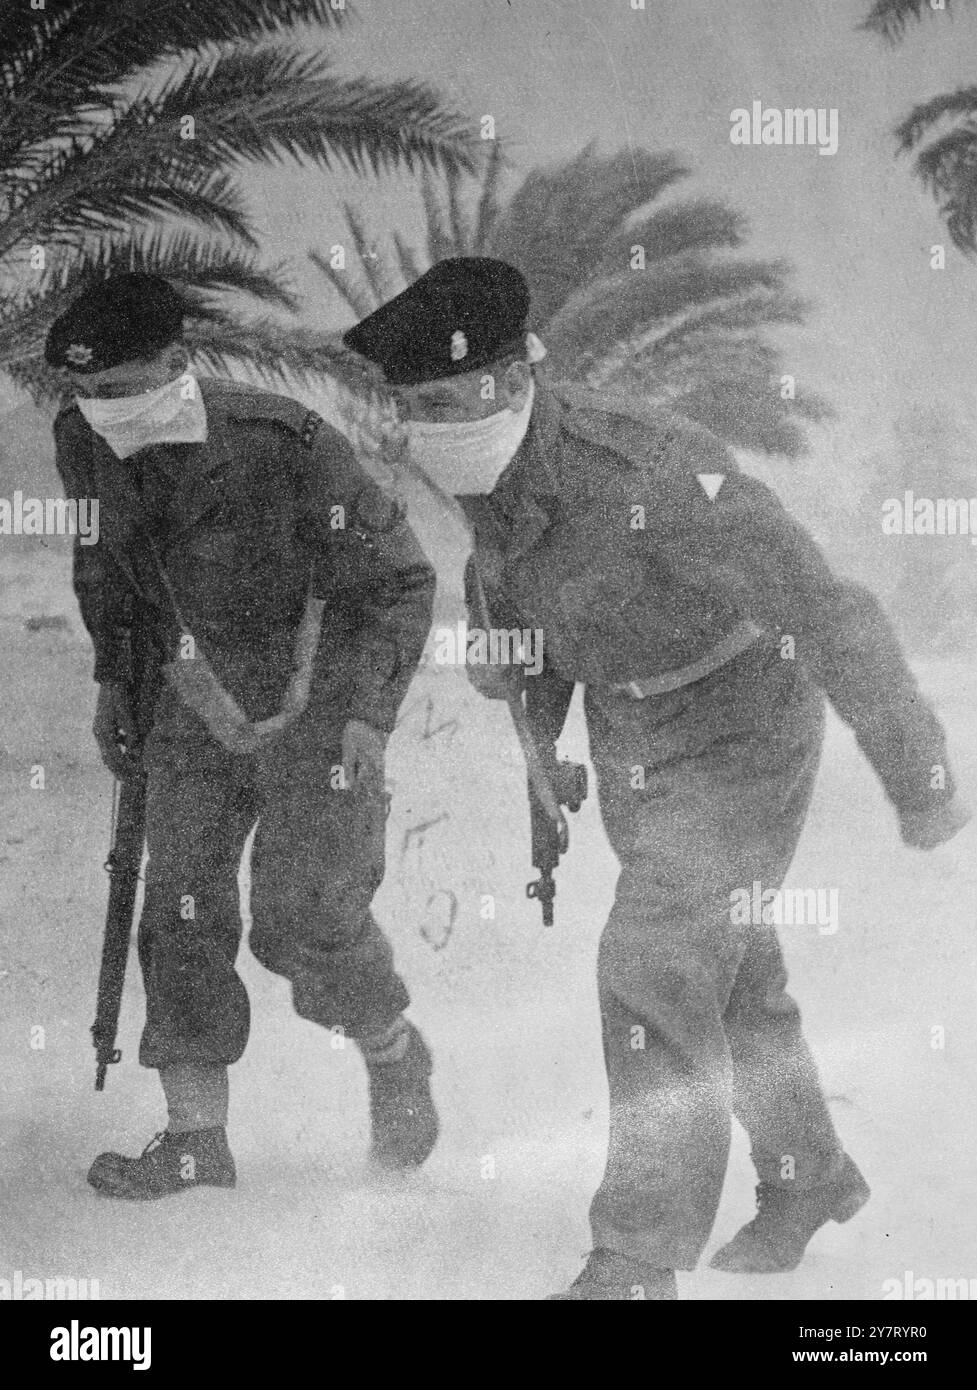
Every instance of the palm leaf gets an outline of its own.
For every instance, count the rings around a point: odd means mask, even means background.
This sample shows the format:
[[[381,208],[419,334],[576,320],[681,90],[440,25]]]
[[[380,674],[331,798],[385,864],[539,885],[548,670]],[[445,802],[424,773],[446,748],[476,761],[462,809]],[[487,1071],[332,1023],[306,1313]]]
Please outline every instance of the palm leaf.
[[[344,214],[352,237],[358,260],[371,290],[375,306],[393,297],[395,289],[392,279],[384,264],[383,258],[376,244],[368,235],[365,218],[353,205],[347,202],[344,206]]]
[[[423,273],[423,269],[414,250],[399,232],[395,232],[393,238],[402,277],[406,285],[413,283]]]
[[[497,140],[491,143],[489,159],[482,180],[480,195],[472,235],[472,255],[486,254],[494,228],[502,213],[501,188],[502,177],[506,162],[501,141]]]
[[[929,0],[876,0],[869,13],[859,28],[878,34],[891,42],[897,42],[901,40],[910,21],[921,21],[925,14],[935,14]],[[951,12],[952,0],[946,0],[945,9],[947,13]]]
[[[920,142],[938,122],[947,118],[969,118],[977,114],[977,85],[958,89],[950,93],[945,93],[913,107],[910,113],[896,129],[896,135],[901,152],[908,152]]]
[[[186,340],[196,361],[215,371],[225,371],[229,367],[244,365],[253,368],[266,381],[280,384],[293,380],[315,385],[325,375],[337,379],[348,389],[361,394],[375,387],[377,379],[367,363],[344,347],[338,336],[265,318],[248,317],[234,320],[226,319],[219,324],[193,319],[188,326]]]
[[[664,265],[651,274],[644,272],[627,272],[603,278],[573,295],[544,327],[546,342],[556,364],[591,363],[608,344],[630,339],[634,323],[646,324],[667,319],[689,309],[760,287],[770,290],[782,290],[788,269],[783,263],[771,261],[748,261],[717,264],[693,256],[681,265]]]
[[[74,146],[56,153],[42,175],[33,181],[23,180],[15,187],[8,215],[0,225],[0,257],[24,239],[47,244],[76,243],[80,235],[91,231],[121,229],[158,214],[187,218],[252,246],[256,245],[240,190],[226,173],[188,168],[179,151],[167,158],[141,156],[139,142],[110,135],[87,150]]]
[[[0,163],[8,164],[11,151],[28,143],[76,133],[76,110],[110,106],[109,89],[124,87],[136,73],[180,52],[213,45],[252,41],[284,32],[298,22],[341,25],[347,12],[333,9],[328,0],[207,0],[207,4],[193,5],[177,0],[49,0],[40,12],[8,0],[0,17],[0,90],[5,95],[0,108]]]
[[[461,173],[456,168],[447,170],[447,213],[455,255],[461,256],[471,254],[472,232],[462,204]]]
[[[802,322],[810,307],[808,302],[799,297],[778,292],[744,291],[734,301],[723,300],[689,312],[647,342],[646,351],[659,358],[673,352],[695,354],[716,340],[724,340],[727,336],[776,324],[797,324]],[[639,335],[654,325],[637,326]]]
[[[434,90],[424,84],[406,81],[387,84],[336,77],[324,58],[273,47],[255,51],[227,53],[212,59],[197,59],[187,72],[172,80],[153,101],[159,121],[175,129],[182,115],[194,112],[196,137],[213,158],[280,162],[287,158],[309,159],[328,169],[338,162],[358,174],[386,172],[402,166],[413,171],[424,165],[474,170],[479,155],[469,120],[444,108]]]
[[[450,225],[430,174],[425,170],[421,178],[421,192],[426,224],[426,250],[429,263],[433,265],[439,261],[457,254]]]
[[[357,320],[365,317],[377,307],[377,302],[368,283],[362,276],[358,276],[349,265],[343,270],[335,269],[327,258],[311,248],[307,254],[311,262],[327,279],[342,299],[350,308]]]
[[[687,172],[674,156],[637,150],[599,159],[588,146],[576,159],[550,169],[534,171],[522,184],[495,225],[490,241],[492,254],[515,263],[528,279],[538,321],[544,324],[572,293],[583,288],[597,273],[611,237],[619,233],[623,223]]]
[[[643,247],[646,264],[653,264],[676,255],[739,246],[745,237],[745,218],[719,201],[700,199],[680,203],[656,211],[644,219],[623,228],[609,237],[605,250],[595,268],[595,274],[616,273],[629,265],[633,245]]]

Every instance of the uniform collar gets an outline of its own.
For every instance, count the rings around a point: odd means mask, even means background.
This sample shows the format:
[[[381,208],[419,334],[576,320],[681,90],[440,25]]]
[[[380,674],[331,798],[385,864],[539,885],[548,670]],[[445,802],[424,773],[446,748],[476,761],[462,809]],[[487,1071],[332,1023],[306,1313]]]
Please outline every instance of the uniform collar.
[[[519,450],[503,472],[489,498],[492,509],[501,522],[506,537],[505,554],[507,563],[517,559],[532,547],[549,526],[556,510],[559,496],[558,475],[561,412],[558,400],[549,388],[537,379],[535,400],[528,430]]]
[[[169,508],[173,524],[168,530],[171,537],[188,530],[206,513],[226,499],[219,483],[219,475],[235,462],[235,452],[230,439],[228,413],[219,392],[211,392],[209,381],[201,380],[200,385],[208,415],[208,438],[205,443],[178,446],[186,451]],[[135,473],[141,466],[139,454],[121,461],[78,412],[79,420],[90,437],[93,461],[97,464],[99,494],[102,500],[103,517],[111,513],[140,517],[143,505]],[[165,444],[152,449],[166,449]]]

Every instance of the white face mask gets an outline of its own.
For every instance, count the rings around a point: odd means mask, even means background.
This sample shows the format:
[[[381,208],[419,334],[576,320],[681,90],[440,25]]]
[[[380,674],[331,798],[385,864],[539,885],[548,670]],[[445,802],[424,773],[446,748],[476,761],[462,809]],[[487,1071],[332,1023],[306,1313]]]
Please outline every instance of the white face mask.
[[[133,396],[107,399],[76,397],[78,408],[93,430],[101,436],[119,459],[126,459],[143,448],[165,443],[201,443],[207,439],[207,419],[203,400],[196,380],[187,373],[156,389]]]
[[[517,452],[529,428],[536,388],[531,381],[527,400],[518,413],[507,408],[478,420],[458,422],[440,422],[408,421],[406,426],[411,456],[414,462],[428,474],[437,487],[452,494],[489,493]]]

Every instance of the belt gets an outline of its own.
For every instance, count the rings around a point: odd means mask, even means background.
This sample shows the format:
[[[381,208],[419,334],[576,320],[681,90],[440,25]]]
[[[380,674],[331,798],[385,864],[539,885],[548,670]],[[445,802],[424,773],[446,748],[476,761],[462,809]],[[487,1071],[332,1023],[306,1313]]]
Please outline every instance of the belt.
[[[617,693],[625,693],[638,700],[670,692],[701,679],[728,662],[751,646],[760,635],[761,631],[751,620],[743,620],[725,637],[700,659],[681,668],[656,676],[651,676],[625,683],[609,685],[609,689]]]

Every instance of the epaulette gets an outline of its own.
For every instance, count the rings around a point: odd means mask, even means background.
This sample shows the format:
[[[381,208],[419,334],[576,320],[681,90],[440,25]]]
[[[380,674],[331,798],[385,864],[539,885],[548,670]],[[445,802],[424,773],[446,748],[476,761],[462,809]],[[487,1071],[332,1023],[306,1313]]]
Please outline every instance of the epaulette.
[[[257,389],[237,383],[221,382],[219,392],[222,403],[229,413],[240,419],[264,420],[279,424],[298,437],[303,446],[309,447],[324,422],[322,416],[290,397]]]
[[[727,471],[736,471],[737,465],[726,445],[711,430],[674,412],[634,404],[625,398],[598,395],[579,388],[562,389],[561,393],[569,408],[563,418],[563,426],[589,443],[616,453],[630,465],[642,469],[670,463],[681,458],[696,460],[723,460],[727,465]]]

